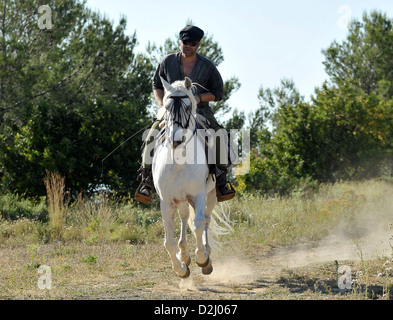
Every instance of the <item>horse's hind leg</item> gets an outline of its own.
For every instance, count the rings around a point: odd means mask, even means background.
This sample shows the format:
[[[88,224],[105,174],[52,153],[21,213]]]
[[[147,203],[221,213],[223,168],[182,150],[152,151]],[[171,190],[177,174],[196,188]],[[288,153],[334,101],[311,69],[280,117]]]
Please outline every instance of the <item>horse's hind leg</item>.
[[[205,248],[210,257],[211,251],[211,249],[209,241],[209,228],[211,220],[211,214],[215,207],[217,202],[216,192],[215,188],[208,193],[207,197],[207,201],[206,210],[204,216],[205,216],[205,220],[206,226],[205,224],[204,238],[204,242]]]
[[[201,194],[195,197],[194,198],[194,202],[195,218],[193,222],[194,233],[195,233],[197,247],[195,252],[196,254],[196,262],[201,268],[206,267],[209,263],[209,255],[206,251],[205,246],[203,242],[203,235],[205,228],[206,223],[204,214],[205,210],[206,203],[205,194]]]
[[[209,260],[207,265],[203,267],[202,268],[202,273],[206,275],[212,274],[213,270],[212,261],[210,257],[211,253],[211,249],[209,241],[209,228],[211,220],[211,215],[214,208],[217,202],[216,194],[216,190],[214,189],[208,194],[207,199],[207,201],[206,210],[204,215],[205,219],[205,228],[203,236],[204,243],[205,249],[209,256]]]
[[[173,208],[171,204],[161,202],[161,211],[164,225],[165,233],[165,242],[164,244],[171,258],[172,262],[172,267],[177,274],[182,278],[186,278],[190,275],[190,271],[188,267],[185,263],[180,262],[176,255],[177,247],[176,242],[174,237],[175,225],[174,212],[175,214],[175,208]]]
[[[189,205],[186,203],[180,205],[179,210],[179,215],[181,219],[181,227],[180,238],[178,244],[180,250],[178,254],[178,259],[183,262],[188,266],[190,265],[191,261],[190,255],[189,254],[186,248],[187,248],[187,242],[186,238],[187,232],[187,224],[189,216]]]

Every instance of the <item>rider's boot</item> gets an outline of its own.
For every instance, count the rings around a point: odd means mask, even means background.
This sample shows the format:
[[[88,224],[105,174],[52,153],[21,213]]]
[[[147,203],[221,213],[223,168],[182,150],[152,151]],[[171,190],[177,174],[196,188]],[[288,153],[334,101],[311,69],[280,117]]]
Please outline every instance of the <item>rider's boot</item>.
[[[150,204],[152,200],[152,195],[154,191],[153,179],[152,174],[151,168],[143,168],[143,166],[140,170],[141,172],[138,178],[142,179],[139,185],[135,194],[135,199],[140,202],[147,204]]]
[[[219,168],[217,165],[216,170],[216,188],[217,198],[218,202],[220,202],[232,199],[235,195],[236,193],[233,187],[229,181],[228,181],[226,176],[227,174],[227,168],[223,167]]]

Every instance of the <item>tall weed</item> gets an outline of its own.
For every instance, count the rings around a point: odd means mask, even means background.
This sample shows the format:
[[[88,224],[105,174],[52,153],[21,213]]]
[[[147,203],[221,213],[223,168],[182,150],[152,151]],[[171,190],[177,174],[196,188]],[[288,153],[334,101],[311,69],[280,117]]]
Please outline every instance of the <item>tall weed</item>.
[[[66,222],[66,218],[68,205],[68,200],[65,193],[65,178],[60,176],[58,173],[53,173],[47,172],[44,182],[46,187],[47,195],[48,206],[49,216],[49,223],[52,229],[52,235],[54,238],[61,239],[64,227]]]

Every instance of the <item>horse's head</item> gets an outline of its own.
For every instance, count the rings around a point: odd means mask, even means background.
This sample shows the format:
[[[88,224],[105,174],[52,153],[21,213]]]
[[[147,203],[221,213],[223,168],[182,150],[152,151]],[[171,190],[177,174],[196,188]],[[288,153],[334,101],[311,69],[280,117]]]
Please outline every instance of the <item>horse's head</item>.
[[[163,100],[166,111],[164,116],[167,133],[167,138],[169,139],[169,143],[175,148],[186,140],[187,133],[189,134],[194,132],[196,124],[195,124],[197,103],[192,91],[192,82],[187,76],[184,81],[177,81],[171,84],[170,84],[162,78],[161,79],[165,89],[164,99]]]

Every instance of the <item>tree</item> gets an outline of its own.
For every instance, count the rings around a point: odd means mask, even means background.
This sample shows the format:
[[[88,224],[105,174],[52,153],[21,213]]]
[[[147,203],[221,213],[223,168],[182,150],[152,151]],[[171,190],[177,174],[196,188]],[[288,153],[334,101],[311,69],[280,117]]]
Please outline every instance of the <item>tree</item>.
[[[47,6],[51,9],[53,25],[51,29],[40,29],[37,24],[39,4],[35,1],[9,1],[0,3],[0,28],[1,32],[0,45],[0,94],[2,98],[0,104],[0,167],[1,189],[31,195],[45,195],[43,180],[46,170],[55,171],[66,178],[67,189],[71,192],[92,191],[100,184],[105,184],[122,193],[129,193],[136,184],[135,177],[138,166],[140,139],[134,140],[107,160],[103,169],[101,160],[129,136],[149,123],[147,108],[150,102],[152,66],[148,58],[141,54],[136,55],[134,51],[137,41],[135,34],[129,36],[125,34],[126,19],[122,18],[116,28],[106,19],[86,8],[84,4],[76,0],[46,1]]]
[[[334,41],[329,48],[323,51],[325,58],[324,64],[330,80],[317,89],[310,102],[305,102],[292,81],[283,79],[278,88],[268,89],[261,87],[259,94],[260,106],[252,116],[251,121],[251,136],[260,140],[255,144],[251,159],[251,170],[249,175],[237,179],[244,188],[255,188],[266,193],[273,191],[282,194],[289,192],[302,181],[334,182],[338,179],[364,179],[380,176],[383,171],[392,173],[391,161],[393,148],[393,62],[392,58],[393,36],[393,21],[384,14],[375,11],[370,14],[364,13],[362,22],[353,21],[347,39],[341,43]]]
[[[251,153],[251,168],[249,174],[237,177],[238,184],[245,190],[251,190],[256,189],[264,193],[275,193],[284,194],[290,190],[296,183],[298,179],[302,178],[304,162],[299,152],[302,147],[299,143],[305,143],[307,139],[303,140],[304,135],[308,133],[299,127],[306,123],[304,121],[307,116],[308,105],[304,101],[292,80],[282,79],[280,87],[272,89],[265,89],[261,86],[258,97],[260,102],[260,106],[254,113],[250,114],[250,123],[251,145],[253,149]]]
[[[377,91],[384,96],[388,98],[393,96],[393,62],[392,58],[393,38],[393,20],[388,18],[386,14],[374,11],[369,14],[364,13],[362,22],[353,20],[346,40],[341,43],[334,41],[327,49],[322,51],[325,56],[324,64],[327,73],[330,77],[333,84],[339,85],[345,81],[349,81],[357,87],[362,89],[365,93],[369,94],[373,91]]]
[[[318,166],[313,168],[314,178],[320,181],[329,181],[333,182],[337,179],[364,179],[376,177],[381,174],[381,168],[385,161],[390,156],[392,149],[393,101],[385,99],[375,92],[368,94],[358,89],[353,87],[352,83],[344,83],[339,88],[329,87],[325,83],[314,98],[314,106],[316,119],[315,124],[320,128],[313,134],[318,157],[315,162]]]
[[[226,129],[227,130],[236,129],[240,130],[241,129],[245,126],[246,118],[244,111],[240,111],[236,108],[234,108],[232,115],[232,117],[228,120],[224,122],[224,126]]]
[[[238,177],[239,184],[246,190],[255,188],[265,193],[273,193],[286,194],[303,181],[333,182],[339,179],[364,179],[379,176],[387,160],[391,158],[392,151],[393,117],[393,99],[387,100],[375,92],[368,94],[348,83],[342,83],[340,87],[333,87],[325,83],[316,93],[311,102],[306,102],[297,94],[297,90],[290,84],[291,90],[287,90],[289,83],[284,81],[281,88],[277,88],[262,96],[262,101],[268,101],[272,111],[269,116],[272,126],[268,134],[269,139],[259,140],[259,144],[253,151],[251,159],[251,170],[249,174],[243,177]],[[262,113],[267,107],[263,103],[258,111]],[[259,130],[254,134],[261,135],[263,131]]]

